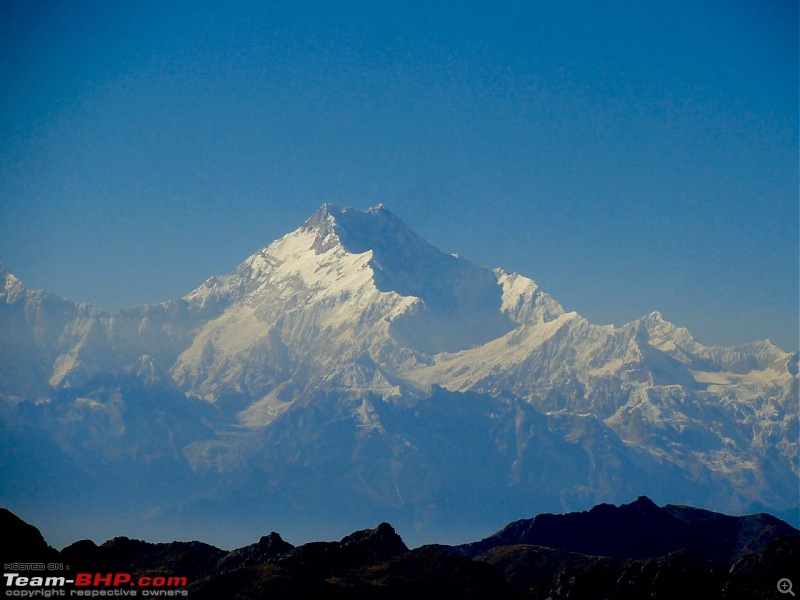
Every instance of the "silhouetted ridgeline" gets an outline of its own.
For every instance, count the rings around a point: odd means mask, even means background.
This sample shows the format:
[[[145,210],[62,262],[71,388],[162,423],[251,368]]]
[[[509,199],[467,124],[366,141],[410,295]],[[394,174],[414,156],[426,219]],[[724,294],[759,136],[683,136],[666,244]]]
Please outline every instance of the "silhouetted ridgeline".
[[[298,598],[307,593],[320,598],[445,598],[594,599],[675,598],[682,594],[709,599],[777,598],[777,582],[785,577],[800,585],[800,532],[779,519],[765,514],[735,517],[685,506],[658,506],[644,496],[625,506],[599,505],[589,511],[559,515],[546,514],[512,523],[481,541],[454,547],[430,545],[410,550],[389,524],[383,523],[371,530],[356,531],[337,542],[315,542],[294,546],[273,532],[251,545],[228,552],[197,541],[152,544],[119,536],[99,546],[88,540],[79,541],[58,552],[47,545],[40,532],[5,509],[0,509],[4,573],[17,572],[26,577],[64,575],[69,579],[79,573],[130,573],[134,582],[141,577],[186,577],[186,586],[168,591],[196,599]],[[127,584],[123,591],[147,595],[159,590]],[[41,563],[42,571],[27,571],[11,563]],[[64,571],[53,571],[60,564]]]

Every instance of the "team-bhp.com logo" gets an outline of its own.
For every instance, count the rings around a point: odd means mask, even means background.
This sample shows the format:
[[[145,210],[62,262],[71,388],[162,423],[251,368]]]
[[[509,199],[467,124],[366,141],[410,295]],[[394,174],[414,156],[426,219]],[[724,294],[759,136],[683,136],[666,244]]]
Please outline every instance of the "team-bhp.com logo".
[[[83,597],[132,597],[164,597],[187,596],[187,577],[163,576],[134,576],[129,573],[77,573],[70,577],[62,576],[32,576],[13,573],[3,573],[6,597],[31,598],[68,597],[76,596]]]

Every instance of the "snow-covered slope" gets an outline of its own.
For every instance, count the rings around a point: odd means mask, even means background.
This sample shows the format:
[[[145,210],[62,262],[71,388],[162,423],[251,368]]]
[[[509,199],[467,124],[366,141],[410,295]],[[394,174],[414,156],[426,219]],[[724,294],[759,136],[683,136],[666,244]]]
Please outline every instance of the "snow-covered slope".
[[[0,402],[7,478],[45,478],[41,465],[56,458],[63,474],[76,467],[102,505],[99,472],[114,481],[132,507],[147,506],[150,515],[194,515],[198,518],[249,518],[265,508],[297,524],[339,518],[343,531],[365,525],[357,520],[369,515],[415,527],[422,542],[437,530],[471,526],[479,535],[481,523],[500,523],[541,510],[582,509],[601,501],[624,502],[644,493],[660,502],[686,502],[728,512],[767,507],[781,514],[798,504],[798,358],[764,341],[734,348],[706,347],[655,312],[623,326],[595,325],[562,307],[529,278],[479,266],[464,258],[439,252],[380,205],[362,212],[326,204],[300,227],[247,258],[233,273],[211,278],[184,298],[158,305],[136,307],[111,315],[41,292],[28,291],[12,274],[0,268]],[[145,465],[170,481],[160,492],[122,474]],[[6,490],[7,503],[29,501],[22,492]],[[16,443],[31,449],[25,460],[14,460]],[[159,415],[156,426],[147,426],[147,410]]]
[[[261,424],[287,406],[287,385],[300,392],[311,386],[334,386],[377,391],[385,395],[399,395],[404,372],[428,364],[441,351],[476,347],[511,330],[516,325],[502,306],[506,299],[495,274],[462,258],[441,253],[408,228],[382,206],[361,212],[326,205],[300,228],[248,258],[234,273],[210,280],[185,298],[191,304],[217,303],[227,306],[220,316],[206,323],[171,368],[176,381],[190,393],[212,400],[232,396],[256,399],[257,405],[246,412],[247,424]],[[524,300],[523,285],[508,284],[519,301],[515,312],[534,311]]]

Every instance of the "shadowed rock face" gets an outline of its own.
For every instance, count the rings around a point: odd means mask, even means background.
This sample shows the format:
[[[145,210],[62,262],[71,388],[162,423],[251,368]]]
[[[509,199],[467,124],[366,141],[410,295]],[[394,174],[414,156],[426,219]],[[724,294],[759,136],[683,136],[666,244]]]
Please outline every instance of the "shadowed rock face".
[[[638,560],[592,556],[533,546],[499,546],[481,555],[476,560],[485,561],[501,571],[509,583],[524,597],[532,600],[566,598],[581,600],[651,598],[666,599],[682,597],[724,599],[775,598],[777,581],[785,576],[795,581],[800,574],[800,536],[794,535],[771,540],[759,552],[747,554],[734,561],[718,562],[703,555],[681,550],[659,557]]]
[[[0,557],[4,563],[17,562],[55,562],[58,557],[58,552],[47,544],[39,530],[21,519],[5,508],[0,508]]]
[[[58,561],[85,572],[124,573],[140,576],[186,577],[191,598],[204,599],[295,598],[299,597],[392,599],[425,598],[523,599],[538,600],[565,598],[576,600],[650,598],[669,600],[683,595],[715,599],[773,598],[778,578],[800,578],[800,532],[782,522],[764,515],[733,517],[684,506],[658,507],[645,497],[623,506],[600,505],[587,512],[544,516],[513,523],[488,539],[458,547],[424,546],[410,551],[389,523],[382,523],[374,529],[359,530],[335,542],[313,542],[294,547],[273,532],[251,545],[228,552],[197,541],[155,544],[118,537],[99,546],[85,539],[56,552],[45,543],[37,529],[4,510],[0,514],[0,527],[16,534],[4,547],[4,553],[35,561]],[[578,546],[601,551],[602,556],[563,548]]]
[[[271,532],[268,536],[263,536],[258,543],[234,550],[219,561],[218,568],[223,571],[232,571],[238,569],[256,566],[288,553],[295,547],[283,540],[279,534],[275,532]]]

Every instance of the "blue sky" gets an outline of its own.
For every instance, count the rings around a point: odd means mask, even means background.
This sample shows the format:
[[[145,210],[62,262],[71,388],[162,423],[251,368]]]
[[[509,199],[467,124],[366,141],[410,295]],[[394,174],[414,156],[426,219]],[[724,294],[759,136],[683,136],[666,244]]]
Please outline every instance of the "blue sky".
[[[28,285],[109,310],[183,296],[211,275],[227,273],[254,251],[299,225],[325,201],[362,209],[381,202],[440,249],[532,277],[566,307],[598,323],[623,323],[656,309],[705,343],[727,345],[769,338],[788,350],[798,348],[798,6],[795,0],[678,0],[643,2],[202,2],[5,0],[0,7],[0,260]]]

